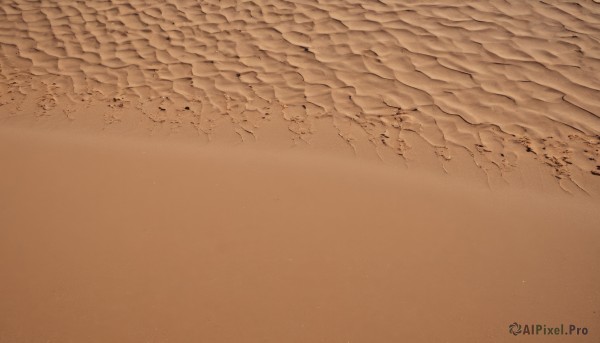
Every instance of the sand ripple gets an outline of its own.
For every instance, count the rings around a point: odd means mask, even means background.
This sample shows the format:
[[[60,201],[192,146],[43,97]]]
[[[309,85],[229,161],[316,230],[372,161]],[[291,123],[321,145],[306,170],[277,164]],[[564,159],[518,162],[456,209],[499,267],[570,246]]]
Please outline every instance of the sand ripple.
[[[40,84],[44,94],[34,99],[40,112],[53,110],[62,95],[74,101],[111,101],[114,107],[131,100],[153,123],[188,123],[209,134],[223,115],[245,134],[252,135],[270,115],[285,118],[291,136],[309,139],[319,118],[331,121],[341,137],[351,144],[363,133],[376,147],[389,148],[402,157],[411,149],[410,136],[415,134],[425,140],[442,161],[452,158],[452,151],[466,150],[480,168],[502,172],[516,166],[521,152],[550,166],[556,179],[576,182],[574,175],[585,174],[597,184],[600,165],[600,4],[593,1],[458,1],[258,0],[254,1],[214,0],[112,0],[108,1],[0,0],[0,91],[0,104],[27,102]]]

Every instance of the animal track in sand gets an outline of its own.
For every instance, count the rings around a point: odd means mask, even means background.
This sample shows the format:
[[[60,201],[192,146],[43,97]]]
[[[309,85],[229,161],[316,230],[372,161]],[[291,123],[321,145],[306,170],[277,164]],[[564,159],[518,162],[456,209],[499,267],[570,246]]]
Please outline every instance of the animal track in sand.
[[[410,147],[405,138],[406,131],[420,135],[443,162],[450,159],[454,148],[466,149],[481,168],[506,170],[516,165],[517,157],[506,146],[515,141],[552,168],[556,177],[571,179],[574,169],[597,172],[600,118],[600,4],[593,1],[465,1],[433,6],[421,1],[283,0],[226,1],[212,0],[112,0],[108,1],[8,0],[0,2],[0,34],[1,104],[25,100],[29,94],[43,94],[38,100],[41,114],[51,110],[60,96],[67,96],[75,102],[106,101],[113,107],[122,107],[125,99],[141,110],[154,125],[193,125],[198,131],[210,134],[221,117],[227,117],[237,131],[252,135],[273,113],[288,121],[289,134],[306,139],[314,132],[317,119],[332,119],[342,138],[352,145],[351,125],[360,127],[375,147],[386,147],[403,156]],[[182,110],[180,104],[197,104]],[[16,114],[3,110],[3,116]],[[111,116],[110,123],[119,122]]]

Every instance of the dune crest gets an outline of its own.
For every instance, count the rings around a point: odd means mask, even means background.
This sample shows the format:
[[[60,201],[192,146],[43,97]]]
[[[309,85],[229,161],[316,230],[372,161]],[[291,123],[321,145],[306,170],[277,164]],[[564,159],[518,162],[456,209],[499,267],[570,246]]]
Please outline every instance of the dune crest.
[[[330,122],[342,141],[354,146],[363,142],[405,158],[418,141],[424,141],[443,164],[461,151],[487,174],[501,176],[519,166],[521,160],[536,159],[567,189],[579,189],[592,193],[600,187],[600,4],[593,1],[485,1],[320,1],[263,0],[242,2],[181,0],[39,1],[12,0],[0,3],[0,114],[4,124],[22,115],[70,115],[84,111],[91,103],[107,105],[102,124],[115,125],[136,113],[142,118],[137,125],[187,126],[210,137],[220,125],[229,125],[243,139],[252,139],[272,117],[286,120],[280,129],[291,139],[310,142],[320,120]]]

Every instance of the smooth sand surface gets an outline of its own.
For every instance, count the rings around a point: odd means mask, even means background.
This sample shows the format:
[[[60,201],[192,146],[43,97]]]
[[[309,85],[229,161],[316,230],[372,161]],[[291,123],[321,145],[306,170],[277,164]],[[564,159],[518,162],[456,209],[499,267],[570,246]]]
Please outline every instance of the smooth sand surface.
[[[523,192],[503,193],[369,165],[357,161],[302,155],[288,155],[159,144],[119,139],[79,137],[1,129],[0,157],[12,163],[4,165],[0,181],[2,230],[0,234],[0,325],[2,342],[95,342],[118,341],[145,342],[505,342],[516,340],[507,330],[513,321],[555,324],[564,322],[589,327],[589,337],[567,337],[574,341],[596,341],[599,324],[600,215],[597,204],[564,197],[551,198]],[[528,341],[561,341],[540,337],[522,337]]]
[[[533,1],[251,0],[90,0],[0,0],[0,342],[505,342],[599,342],[600,334],[600,4],[596,1]],[[586,326],[589,335],[513,337],[507,327],[512,323]]]

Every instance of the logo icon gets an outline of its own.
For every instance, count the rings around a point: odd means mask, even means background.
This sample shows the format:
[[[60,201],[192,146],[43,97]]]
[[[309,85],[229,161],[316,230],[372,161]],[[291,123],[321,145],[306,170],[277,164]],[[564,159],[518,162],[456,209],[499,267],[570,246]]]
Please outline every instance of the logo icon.
[[[516,336],[522,332],[522,328],[521,325],[516,322],[515,322],[509,325],[509,332],[515,336]]]

